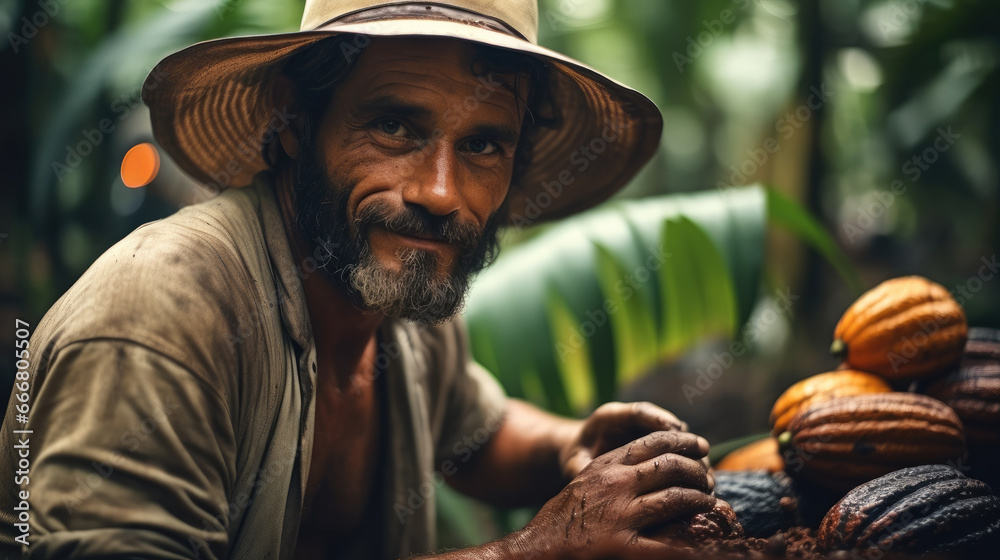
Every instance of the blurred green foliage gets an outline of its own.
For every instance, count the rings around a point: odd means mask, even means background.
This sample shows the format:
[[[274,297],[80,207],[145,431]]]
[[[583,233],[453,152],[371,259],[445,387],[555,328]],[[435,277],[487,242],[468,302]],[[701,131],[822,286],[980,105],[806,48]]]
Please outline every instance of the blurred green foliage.
[[[498,378],[511,396],[527,399],[544,408],[565,415],[580,415],[617,397],[620,387],[648,373],[657,364],[677,357],[711,335],[735,338],[757,305],[765,248],[767,222],[784,225],[839,264],[846,280],[857,287],[853,269],[833,240],[805,210],[776,191],[750,187],[685,195],[673,194],[612,203],[545,228],[542,233],[508,250],[478,278],[469,299],[466,314],[473,356]]]
[[[571,55],[647,93],[662,108],[666,126],[660,155],[622,196],[634,197],[765,181],[816,211],[867,272],[870,282],[897,273],[924,272],[950,286],[965,279],[1000,240],[997,228],[997,117],[998,4],[985,0],[648,0],[540,0],[541,43]],[[169,169],[142,194],[124,190],[116,174],[123,152],[150,134],[137,89],[150,68],[164,55],[196,41],[225,36],[296,30],[303,1],[271,2],[260,0],[84,0],[43,2],[6,0],[0,3],[1,61],[11,84],[3,133],[6,163],[2,232],[18,232],[5,241],[2,292],[33,316],[41,314],[102,250],[143,221],[164,215],[186,199],[179,192],[192,186]],[[794,254],[776,272],[785,282],[806,283],[813,296],[829,289],[818,260]],[[998,300],[995,288],[969,302],[970,316],[996,326]],[[953,147],[927,163],[912,161],[931,148],[939,127],[958,135]],[[894,180],[904,181],[907,190],[884,209],[872,194],[889,188]],[[87,146],[103,119],[110,119],[115,130]],[[819,103],[809,97],[814,90],[825,93]],[[71,153],[86,153],[77,166]],[[61,174],[54,163],[70,168]]]
[[[864,288],[893,276],[921,273],[956,291],[965,290],[964,302],[971,325],[1000,327],[1000,291],[997,278],[979,276],[1000,246],[1000,104],[1000,3],[987,0],[540,0],[540,43],[577,58],[649,95],[663,111],[665,127],[660,153],[620,197],[639,198],[763,182],[784,195],[767,200],[772,221],[796,232],[794,238],[773,230],[766,234],[765,291],[788,288],[801,295],[792,314],[780,318],[761,340],[752,362],[740,366],[767,382],[747,387],[734,377],[725,381],[760,413],[788,381],[830,367],[824,356],[834,322],[857,291],[836,272],[851,268],[821,233],[829,232],[859,271]],[[125,189],[118,174],[122,155],[136,143],[151,140],[147,113],[139,101],[141,80],[160,58],[193,42],[225,36],[297,30],[303,2],[261,0],[0,0],[0,65],[7,87],[1,89],[0,150],[4,172],[0,181],[0,323],[9,324],[16,315],[33,323],[102,251],[142,223],[165,216],[194,198],[195,186],[166,159],[156,181],[142,189]],[[599,284],[619,274],[615,248],[601,244],[595,252]],[[824,225],[820,229],[779,211],[792,200],[807,207]],[[640,323],[635,332],[612,334],[634,341],[662,334],[657,323]],[[635,372],[646,359],[632,354],[612,358],[622,369]],[[510,245],[544,234],[528,231],[509,234]],[[704,364],[704,355],[678,362],[692,369]],[[13,329],[0,329],[0,343],[12,344]],[[13,367],[4,361],[0,373],[10,383]],[[816,250],[806,250],[798,238],[811,241]]]

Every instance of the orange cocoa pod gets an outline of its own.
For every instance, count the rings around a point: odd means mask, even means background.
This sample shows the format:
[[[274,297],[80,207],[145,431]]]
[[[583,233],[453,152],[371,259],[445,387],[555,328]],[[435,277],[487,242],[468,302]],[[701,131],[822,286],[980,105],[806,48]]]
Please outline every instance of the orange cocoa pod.
[[[799,412],[818,402],[839,397],[864,394],[889,392],[893,390],[884,379],[873,374],[850,369],[845,369],[815,375],[802,380],[789,387],[776,401],[771,411],[770,418],[773,436],[777,436],[786,430],[791,419]]]
[[[784,463],[779,452],[777,440],[771,436],[743,446],[727,454],[714,468],[718,471],[754,471],[763,470],[773,473],[783,471]]]
[[[967,337],[968,327],[963,309],[944,287],[918,275],[887,280],[865,293],[848,308],[836,326],[831,351],[835,357],[843,359],[852,368],[877,374],[889,380],[906,380],[923,378],[946,372],[956,365],[961,356]]]

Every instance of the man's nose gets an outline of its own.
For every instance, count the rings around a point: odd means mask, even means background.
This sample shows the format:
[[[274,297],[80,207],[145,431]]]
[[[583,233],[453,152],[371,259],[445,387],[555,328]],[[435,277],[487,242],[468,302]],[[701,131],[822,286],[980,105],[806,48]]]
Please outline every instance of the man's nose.
[[[406,182],[403,192],[403,202],[419,205],[435,216],[446,216],[457,211],[463,206],[458,177],[458,163],[455,153],[442,143],[439,142],[425,150],[426,157],[415,165],[411,180]]]

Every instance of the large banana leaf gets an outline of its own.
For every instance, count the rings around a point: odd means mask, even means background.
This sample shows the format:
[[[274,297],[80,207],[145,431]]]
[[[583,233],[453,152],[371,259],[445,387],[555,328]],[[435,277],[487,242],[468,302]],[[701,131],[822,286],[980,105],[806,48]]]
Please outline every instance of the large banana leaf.
[[[496,375],[511,396],[525,398],[557,413],[574,415],[613,398],[619,385],[636,378],[656,363],[683,353],[707,335],[735,336],[756,303],[764,256],[766,226],[769,221],[787,227],[826,256],[854,284],[849,262],[820,224],[794,201],[758,186],[684,195],[671,195],[614,203],[563,221],[506,252],[476,282],[469,299],[466,314],[473,356]]]

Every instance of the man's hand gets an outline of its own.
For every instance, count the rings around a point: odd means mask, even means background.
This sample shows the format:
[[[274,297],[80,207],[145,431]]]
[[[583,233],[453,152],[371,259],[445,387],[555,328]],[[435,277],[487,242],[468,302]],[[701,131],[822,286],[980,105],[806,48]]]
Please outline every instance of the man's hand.
[[[711,483],[706,466],[700,460],[709,452],[708,444],[703,438],[678,430],[684,426],[671,415],[663,416],[651,405],[615,405],[594,415],[593,432],[586,430],[591,442],[587,453],[599,453],[562,492],[548,502],[524,530],[534,542],[543,543],[543,550],[585,558],[587,551],[610,547],[639,552],[665,548],[664,544],[643,535],[643,529],[673,520],[681,520],[712,509],[717,500],[709,494]],[[655,416],[677,428],[673,431],[656,431],[602,455],[597,451],[615,439],[629,437],[630,417],[652,422]],[[633,407],[633,413],[624,412],[623,408]]]
[[[562,471],[567,480],[573,479],[598,456],[624,445],[629,442],[656,431],[687,431],[687,425],[669,412],[649,402],[639,402],[629,403],[611,402],[601,406],[593,412],[589,418],[579,425],[579,431],[560,452],[559,460]],[[707,441],[706,449],[699,458],[707,453]]]

